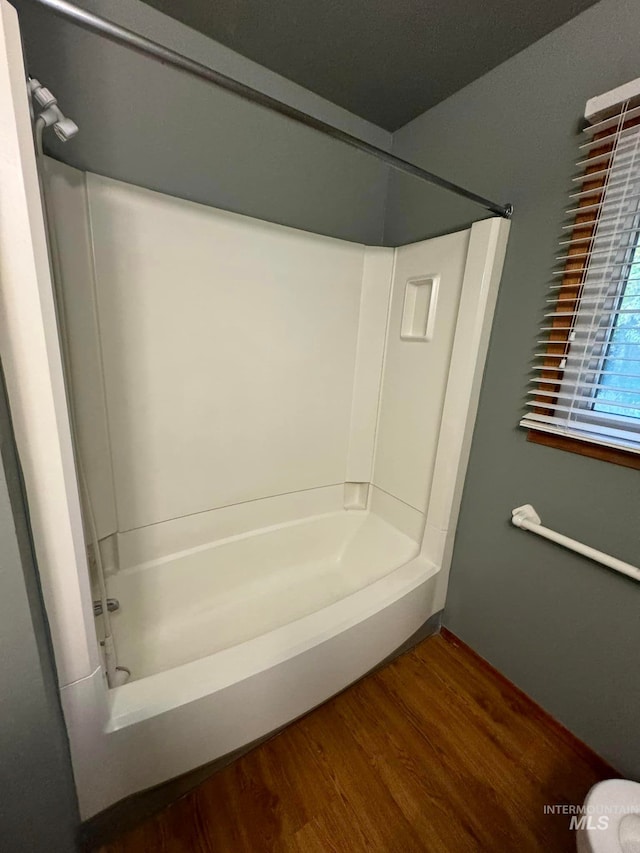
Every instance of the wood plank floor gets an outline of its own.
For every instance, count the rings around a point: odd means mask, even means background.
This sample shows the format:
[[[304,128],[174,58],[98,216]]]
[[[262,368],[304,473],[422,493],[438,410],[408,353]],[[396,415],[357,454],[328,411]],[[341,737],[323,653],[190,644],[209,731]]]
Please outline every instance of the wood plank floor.
[[[294,851],[298,853],[356,853],[362,851],[461,853],[468,851],[569,853],[576,848],[568,817],[543,815],[543,804],[580,804],[591,785],[616,773],[451,635],[446,633],[431,638],[352,687],[223,770],[178,801],[102,849],[101,853],[256,853],[263,851]]]

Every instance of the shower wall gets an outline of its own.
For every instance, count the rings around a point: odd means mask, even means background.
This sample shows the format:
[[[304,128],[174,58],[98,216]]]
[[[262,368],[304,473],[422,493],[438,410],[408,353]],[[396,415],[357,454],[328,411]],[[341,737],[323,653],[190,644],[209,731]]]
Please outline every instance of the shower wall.
[[[470,232],[466,231],[396,250],[368,247],[251,219],[86,173],[47,159],[48,196],[55,226],[80,447],[107,563],[120,568],[252,529],[330,511],[371,508],[418,541],[424,524]],[[117,531],[117,549],[106,547]]]
[[[420,535],[429,497],[455,330],[470,232],[466,230],[425,242],[407,245],[396,252],[388,335],[376,447],[373,500],[375,508],[382,514],[391,513],[396,523],[416,539]],[[438,288],[432,339],[426,340],[401,338],[407,282],[420,282],[425,279],[437,281]]]
[[[364,250],[359,247],[224,213],[92,176],[88,177],[96,283],[119,528],[127,530],[231,504],[338,484],[344,482]]]

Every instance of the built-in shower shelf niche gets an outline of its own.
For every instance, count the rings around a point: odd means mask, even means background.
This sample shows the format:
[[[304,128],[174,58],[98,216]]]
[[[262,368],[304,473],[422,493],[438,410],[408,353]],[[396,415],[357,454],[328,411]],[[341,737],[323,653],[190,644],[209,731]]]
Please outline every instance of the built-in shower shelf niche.
[[[344,487],[344,508],[347,510],[363,510],[367,509],[369,493],[369,488],[370,484],[366,482],[345,482]]]
[[[436,313],[440,276],[436,275],[428,275],[406,280],[401,327],[401,340],[430,342],[434,334]]]

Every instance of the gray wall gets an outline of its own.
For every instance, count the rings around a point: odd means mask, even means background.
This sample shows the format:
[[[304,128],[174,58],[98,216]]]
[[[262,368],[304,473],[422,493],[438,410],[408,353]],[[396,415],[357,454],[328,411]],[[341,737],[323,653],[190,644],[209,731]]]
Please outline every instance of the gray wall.
[[[635,564],[640,564],[640,472],[529,443],[518,425],[529,366],[553,261],[577,146],[576,131],[587,99],[640,75],[640,6],[636,0],[605,0],[398,131],[393,150],[494,199],[514,202],[515,214],[490,347],[455,548],[445,624],[625,774],[640,778],[640,679],[637,672],[640,643],[640,585],[509,525],[511,508],[530,501],[548,525]],[[473,208],[443,193],[428,192],[408,180],[392,176],[385,234],[389,243],[408,241],[462,227],[474,217]]]
[[[65,146],[48,134],[49,153],[75,166],[160,191],[283,224],[373,245],[381,241],[388,169],[370,157],[196,79],[78,28],[25,0],[12,0],[19,10],[29,72],[54,91],[66,113],[78,123],[82,132]],[[390,148],[392,135],[263,68],[135,0],[78,0],[78,4],[142,33],[288,103],[385,148]]]
[[[0,447],[2,458],[0,469],[0,833],[0,849],[5,853],[69,853],[75,849],[75,832],[79,822],[68,748],[56,686],[49,640],[31,548],[19,474],[3,384],[0,375]]]

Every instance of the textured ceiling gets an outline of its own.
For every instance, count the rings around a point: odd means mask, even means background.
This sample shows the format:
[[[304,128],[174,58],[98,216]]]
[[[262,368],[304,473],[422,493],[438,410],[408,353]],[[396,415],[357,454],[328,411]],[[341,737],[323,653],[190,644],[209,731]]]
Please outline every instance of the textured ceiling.
[[[144,0],[152,6],[327,99],[387,129],[393,131],[593,4],[593,0],[405,0]]]

